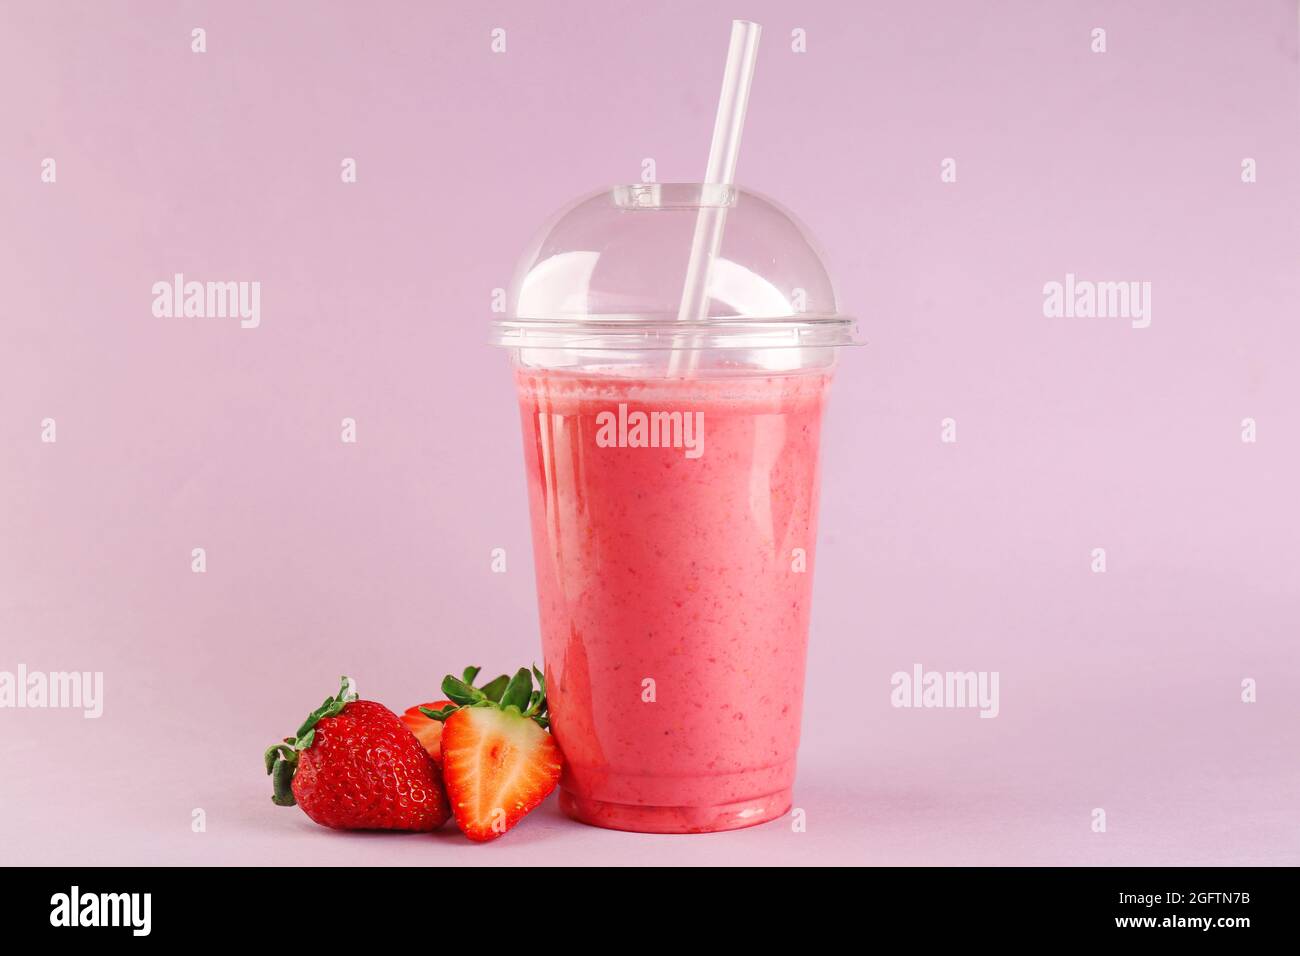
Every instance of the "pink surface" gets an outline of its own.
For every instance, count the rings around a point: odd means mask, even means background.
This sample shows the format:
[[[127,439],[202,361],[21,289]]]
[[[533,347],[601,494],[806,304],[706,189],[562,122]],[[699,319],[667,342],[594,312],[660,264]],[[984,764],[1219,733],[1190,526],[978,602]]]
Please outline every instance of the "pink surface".
[[[504,862],[1299,863],[1300,718],[1297,307],[1300,279],[1297,21],[1295,2],[923,4],[702,5],[682,1],[643,6],[560,3],[491,5],[4,3],[0,14],[0,670],[103,671],[104,714],[0,708],[0,851],[5,862],[499,863]],[[862,317],[870,347],[845,355],[823,436],[823,487],[804,733],[794,800],[808,821],[700,837],[654,837],[593,830],[561,819],[553,801],[496,845],[474,848],[454,837],[336,835],[271,804],[259,756],[351,672],[364,693],[399,709],[429,698],[442,673],[475,662],[494,672],[538,657],[539,641],[515,400],[505,356],[484,345],[492,300],[532,231],[555,207],[606,182],[636,180],[649,156],[663,182],[701,175],[729,18],[735,14],[766,25],[738,175],[797,212],[825,245],[842,301]],[[913,666],[1000,673],[1000,715],[891,707],[891,675]],[[261,282],[261,323],[153,316],[151,285],[181,272],[194,279]],[[1044,318],[1042,286],[1065,277],[1152,282],[1153,321]],[[207,53],[191,53],[191,28],[207,29]],[[1107,29],[1107,53],[1089,51],[1092,28]],[[343,417],[356,418],[357,443],[339,441]],[[344,157],[357,159],[358,182],[339,181]],[[507,53],[490,52],[492,28],[507,30]],[[57,420],[57,444],[41,443],[42,419]],[[955,418],[959,441],[939,441],[942,419]],[[190,572],[194,547],[207,549],[207,573]],[[806,29],[807,53],[790,52],[792,29]],[[507,573],[491,572],[491,549],[506,549]],[[1258,442],[1239,440],[1245,417],[1258,421]],[[1240,181],[1244,157],[1257,160],[1258,182]],[[1106,809],[1108,832],[1091,832],[1092,809]],[[57,183],[40,182],[44,158],[57,160]],[[957,160],[957,182],[940,182],[944,158]],[[1089,570],[1096,547],[1106,548],[1107,573]],[[1258,702],[1240,702],[1245,678],[1257,681]]]

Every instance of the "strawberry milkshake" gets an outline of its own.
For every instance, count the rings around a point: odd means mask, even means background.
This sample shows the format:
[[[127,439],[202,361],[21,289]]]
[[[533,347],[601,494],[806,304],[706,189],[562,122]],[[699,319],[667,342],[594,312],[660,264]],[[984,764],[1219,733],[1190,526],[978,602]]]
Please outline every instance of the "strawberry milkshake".
[[[668,833],[727,830],[772,820],[790,809],[799,734],[815,555],[821,421],[840,347],[858,344],[855,319],[842,313],[819,247],[790,212],[761,194],[727,184],[648,183],[612,187],[581,198],[545,222],[520,260],[492,340],[510,351],[521,417],[540,621],[552,730],[565,759],[559,802],[569,817],[607,828]]]
[[[779,371],[733,369],[680,378],[623,369],[574,371],[516,366],[540,613],[553,732],[566,758],[560,805],[577,820],[609,828],[654,832],[703,832],[743,827],[772,819],[790,809],[801,709],[816,533],[819,434],[830,377],[828,368]]]

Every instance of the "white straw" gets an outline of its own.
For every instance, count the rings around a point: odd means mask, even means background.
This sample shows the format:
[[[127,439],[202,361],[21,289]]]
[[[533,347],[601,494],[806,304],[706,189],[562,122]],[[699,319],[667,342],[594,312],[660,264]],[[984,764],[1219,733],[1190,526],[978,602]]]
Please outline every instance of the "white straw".
[[[704,183],[729,186],[733,184],[762,26],[752,22],[736,20],[733,25]],[[720,247],[726,216],[726,206],[701,204],[697,218],[678,317],[679,321],[699,321],[707,317],[709,275]],[[678,371],[684,361],[689,369],[695,365],[694,350],[675,348],[669,364],[669,375]]]

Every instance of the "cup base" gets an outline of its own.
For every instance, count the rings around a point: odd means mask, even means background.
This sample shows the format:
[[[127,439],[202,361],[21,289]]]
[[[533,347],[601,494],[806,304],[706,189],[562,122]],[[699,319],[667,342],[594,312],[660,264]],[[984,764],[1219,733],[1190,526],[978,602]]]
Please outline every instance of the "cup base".
[[[767,822],[785,814],[792,807],[792,792],[789,788],[766,795],[728,804],[696,807],[666,807],[612,803],[579,796],[562,788],[560,794],[560,808],[567,816],[581,823],[609,829],[647,833],[709,833],[744,828]]]

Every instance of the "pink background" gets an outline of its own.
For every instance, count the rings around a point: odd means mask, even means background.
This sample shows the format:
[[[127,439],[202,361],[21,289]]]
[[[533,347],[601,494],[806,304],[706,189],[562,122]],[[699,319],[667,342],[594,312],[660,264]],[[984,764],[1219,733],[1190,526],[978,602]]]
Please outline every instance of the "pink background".
[[[1300,441],[1297,14],[1294,0],[1204,3],[408,3],[6,3],[0,9],[0,670],[104,671],[105,714],[0,709],[0,855],[22,863],[336,863],[623,862],[1121,864],[1300,863],[1297,446]],[[504,355],[484,345],[490,302],[537,223],[576,194],[637,177],[647,156],[664,182],[701,175],[730,17],[765,24],[739,178],[796,210],[826,247],[844,305],[861,317],[871,346],[845,354],[825,436],[825,486],[798,805],[808,813],[806,834],[782,822],[713,837],[655,837],[584,829],[548,805],[499,843],[474,848],[457,836],[338,835],[271,805],[259,755],[351,672],[364,693],[399,709],[428,697],[447,669],[516,667],[539,656],[518,423]],[[929,669],[1000,671],[1001,716],[891,708],[889,675],[919,662]],[[151,315],[151,283],[172,276],[262,282],[262,326]],[[1153,283],[1153,322],[1043,318],[1041,286],[1065,275]],[[341,418],[358,420],[358,444],[339,442]],[[342,158],[357,158],[359,183],[340,183]],[[957,419],[959,442],[939,443],[942,418]],[[1258,183],[1239,181],[1243,156],[1258,160]],[[190,53],[192,27],[207,29],[208,53]],[[207,574],[190,572],[191,548],[207,548]],[[1092,548],[1107,548],[1108,573],[1090,573]],[[1090,53],[1090,30],[1107,29],[1108,53]],[[491,28],[507,29],[507,54],[489,51]],[[508,550],[508,574],[490,573],[494,547]],[[958,182],[939,182],[942,158],[957,159]],[[57,419],[57,444],[40,442],[42,418]],[[1092,808],[1108,811],[1108,833],[1090,832]],[[790,52],[792,28],[807,30],[808,53]],[[57,159],[57,184],[39,181],[43,158]],[[1239,701],[1242,679],[1258,681],[1258,703]],[[1239,440],[1246,416],[1259,421],[1258,443]],[[191,833],[191,809],[206,810],[207,832]]]

